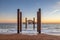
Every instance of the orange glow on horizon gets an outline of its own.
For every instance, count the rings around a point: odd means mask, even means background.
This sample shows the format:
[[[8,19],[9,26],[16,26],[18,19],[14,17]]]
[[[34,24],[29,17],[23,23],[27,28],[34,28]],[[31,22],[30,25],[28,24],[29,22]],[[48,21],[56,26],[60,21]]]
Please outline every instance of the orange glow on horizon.
[[[17,19],[2,19],[1,18],[0,23],[17,23]],[[22,18],[22,22],[25,22],[24,18],[23,20]]]
[[[49,20],[47,19],[45,20],[41,20],[42,23],[60,23],[60,20],[54,19],[55,20],[51,19]]]
[[[41,23],[60,23],[60,20],[56,19],[41,19]],[[2,19],[1,18],[0,23],[17,23],[17,19]],[[22,22],[25,22],[25,19],[22,19]],[[37,22],[36,18],[35,21],[36,22]]]

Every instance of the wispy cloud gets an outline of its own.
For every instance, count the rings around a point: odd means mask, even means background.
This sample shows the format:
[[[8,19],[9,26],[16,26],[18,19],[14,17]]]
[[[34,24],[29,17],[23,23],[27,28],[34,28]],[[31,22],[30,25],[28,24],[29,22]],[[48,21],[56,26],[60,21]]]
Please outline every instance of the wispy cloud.
[[[60,10],[55,10],[51,12],[49,13],[52,14],[53,14],[59,11]]]
[[[50,16],[51,15],[56,14],[56,12],[60,11],[60,10],[51,10],[53,11],[49,11],[45,13],[46,16]]]
[[[59,10],[60,10],[60,1],[59,2],[55,2],[57,3],[52,7]]]
[[[49,16],[58,15],[59,14],[60,16],[59,12],[60,14],[60,1],[58,2],[56,2],[56,4],[52,6],[52,11],[50,11],[46,13],[48,17]]]

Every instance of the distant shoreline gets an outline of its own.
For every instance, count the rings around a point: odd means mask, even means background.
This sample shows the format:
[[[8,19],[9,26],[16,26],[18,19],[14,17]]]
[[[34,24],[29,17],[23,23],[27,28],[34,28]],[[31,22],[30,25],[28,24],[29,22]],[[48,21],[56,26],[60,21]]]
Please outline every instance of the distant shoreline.
[[[43,24],[60,24],[60,23],[40,23]],[[18,24],[16,23],[0,23],[1,24]],[[25,24],[24,22],[23,24]],[[36,22],[35,24],[37,24]]]

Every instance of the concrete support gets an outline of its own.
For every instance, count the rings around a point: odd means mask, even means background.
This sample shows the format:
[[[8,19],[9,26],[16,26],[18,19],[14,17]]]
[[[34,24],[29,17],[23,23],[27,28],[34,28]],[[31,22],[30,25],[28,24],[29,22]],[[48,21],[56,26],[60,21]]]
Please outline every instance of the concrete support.
[[[27,29],[27,18],[25,18],[25,29]]]
[[[41,33],[41,9],[39,9],[39,11],[37,13],[37,32],[40,33]]]
[[[33,29],[35,29],[35,18],[33,18]]]

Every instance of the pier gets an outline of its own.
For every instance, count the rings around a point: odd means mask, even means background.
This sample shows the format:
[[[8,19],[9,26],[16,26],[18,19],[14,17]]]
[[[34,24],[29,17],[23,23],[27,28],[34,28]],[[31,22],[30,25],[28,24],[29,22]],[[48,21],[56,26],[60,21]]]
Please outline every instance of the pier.
[[[18,10],[17,8],[17,33],[19,34],[22,30],[22,13],[19,8]],[[39,10],[37,12],[37,32],[40,33],[41,33],[41,8],[39,8]],[[32,20],[33,27],[33,31],[35,28],[35,17],[33,17],[33,22]],[[25,29],[27,29],[27,23],[28,21],[26,16],[25,21]],[[31,23],[31,22],[30,21],[30,23]]]

